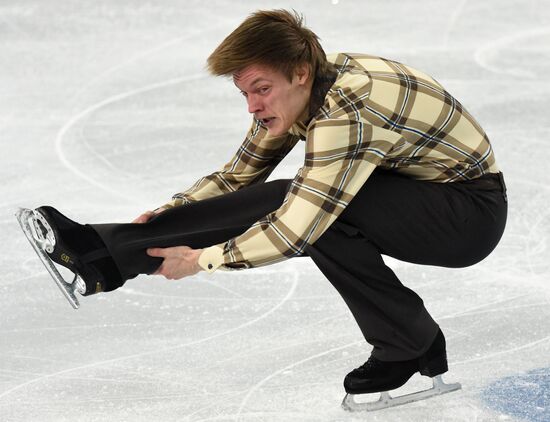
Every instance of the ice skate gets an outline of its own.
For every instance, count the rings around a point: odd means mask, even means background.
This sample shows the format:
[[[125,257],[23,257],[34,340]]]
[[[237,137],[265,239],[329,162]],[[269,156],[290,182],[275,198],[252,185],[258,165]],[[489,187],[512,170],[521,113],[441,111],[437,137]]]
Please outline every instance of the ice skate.
[[[85,296],[103,291],[107,285],[104,273],[113,273],[113,269],[108,267],[115,265],[108,262],[110,258],[107,250],[94,236],[90,229],[67,218],[52,207],[41,207],[35,210],[20,208],[16,214],[17,218],[22,229],[33,248],[56,283],[73,308],[79,309],[79,302],[75,293]],[[72,281],[65,280],[58,270],[56,264],[69,269],[75,275]]]
[[[371,356],[365,364],[349,373],[344,380],[344,386],[347,393],[342,403],[342,407],[348,411],[373,411],[426,399],[435,396],[461,389],[460,383],[447,384],[443,382],[442,376],[448,369],[445,348],[445,338],[440,330],[438,335],[426,353],[421,358],[405,361],[389,362],[381,361]],[[400,396],[392,397],[388,392],[404,385],[416,372],[432,378],[433,384],[432,388]],[[380,393],[379,400],[368,402],[357,402],[356,397],[361,394]]]

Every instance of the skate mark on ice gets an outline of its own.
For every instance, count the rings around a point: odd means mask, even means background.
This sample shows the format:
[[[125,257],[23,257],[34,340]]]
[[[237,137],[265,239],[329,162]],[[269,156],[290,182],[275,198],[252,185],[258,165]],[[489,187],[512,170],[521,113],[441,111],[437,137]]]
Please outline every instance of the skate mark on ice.
[[[250,388],[250,389],[246,395],[243,399],[235,416],[235,421],[238,421],[241,414],[251,396],[264,384],[282,373],[290,369],[300,365],[304,363],[318,358],[337,351],[345,349],[349,347],[364,343],[364,339],[360,341],[357,341],[341,346],[336,347],[326,351],[312,355],[304,359],[302,359],[284,367],[274,372],[263,379]]]
[[[470,312],[474,311],[491,306],[513,301],[522,298],[526,297],[531,295],[531,293],[525,293],[527,294],[522,294],[514,296],[483,303],[458,312],[437,317],[437,321],[438,320],[452,319],[457,317],[468,316]]]
[[[111,396],[104,398],[86,398],[78,397],[78,403],[100,403],[123,402],[134,402],[137,400],[144,401],[151,400],[182,399],[176,401],[184,401],[192,399],[197,401],[202,397],[203,399],[205,395],[204,391],[199,391],[191,394],[187,392],[181,393],[150,395],[133,395],[125,393],[121,396]],[[29,402],[19,401],[16,403],[21,406],[26,405],[59,405],[66,406],[67,400],[63,399],[54,400],[48,399],[50,400],[38,401],[33,400]],[[222,396],[236,395],[236,393],[230,392],[219,392],[214,396],[212,393],[212,399]],[[211,404],[199,410],[200,411],[216,406],[216,404]],[[224,398],[225,401],[229,401],[232,398]],[[182,420],[187,420],[188,416]],[[0,406],[4,406],[1,403]]]
[[[67,326],[59,325],[47,327],[25,328],[18,328],[6,330],[0,330],[0,334],[17,333],[38,333],[46,331],[57,331],[76,330],[80,331],[84,329],[95,329],[120,328],[124,327],[133,328],[141,327],[164,326],[172,325],[176,326],[189,324],[189,321],[181,319],[170,321],[163,320],[135,323],[119,323],[103,324],[75,325]],[[221,317],[219,318],[213,318],[193,319],[192,323],[198,323],[230,321],[236,321],[241,320],[245,317]]]
[[[64,376],[60,378],[64,380],[81,381],[95,381],[105,383],[130,384],[145,385],[150,385],[153,381],[140,380],[134,379],[126,379],[118,377],[117,378],[91,377]],[[46,375],[48,374],[43,372],[20,371],[16,370],[0,369],[1,376],[10,376],[15,379],[21,379],[23,375],[38,377]],[[167,383],[171,383],[180,386],[188,387],[188,385],[186,384],[174,382],[168,379],[158,379],[152,378],[156,383],[160,380]],[[3,404],[8,405],[11,404],[8,400]]]
[[[218,284],[209,280],[203,278],[196,282],[199,282],[202,284],[207,284],[215,288],[224,291],[236,297],[230,299],[220,298],[208,298],[210,297],[201,298],[178,296],[162,295],[150,293],[142,292],[132,288],[128,288],[120,289],[120,294],[124,294],[140,296],[147,297],[170,297],[180,299],[201,300],[199,299],[208,300],[210,299],[215,300],[236,300],[240,301],[245,300],[255,300],[254,298],[243,296],[243,295],[224,286]]]
[[[299,327],[288,332],[278,333],[268,337],[263,338],[263,342],[269,342],[275,340],[281,340],[287,337],[291,337],[299,334],[304,331],[308,332],[312,328],[318,325],[323,325],[328,322],[334,320],[338,320],[348,316],[348,312],[342,312],[342,313],[319,320],[309,324],[299,326]],[[270,352],[274,350],[280,350],[280,348],[265,350],[259,344],[252,347],[247,347],[247,353],[243,354],[241,350],[236,351],[234,355],[217,362],[217,365],[222,365],[237,359],[242,359],[258,355],[258,354]],[[292,344],[294,345],[287,346],[281,349],[298,346],[301,344]],[[317,339],[313,341],[319,342],[320,340]]]
[[[246,297],[226,287],[213,282],[204,278],[203,277],[200,281],[221,290],[231,294],[236,297],[242,299],[250,300],[251,298]]]
[[[299,412],[277,411],[262,411],[260,412],[249,412],[237,414],[226,414],[214,416],[194,421],[195,422],[223,421],[227,421],[230,419],[237,420],[236,417],[243,416],[248,420],[253,421],[259,421],[263,420],[262,417],[271,416],[277,418],[276,420],[285,421],[298,421],[302,422],[311,421],[317,422],[327,415],[326,413],[320,414],[312,413],[312,411],[308,411],[307,413]]]
[[[547,236],[541,236],[542,230],[540,230],[540,226],[546,227],[545,220],[547,220],[550,213],[547,207],[548,198],[540,198],[540,205],[546,209],[546,212],[538,214],[536,220],[527,224],[530,226],[529,231],[527,237],[527,241],[525,245],[526,252],[525,253],[527,260],[527,265],[531,276],[541,279],[542,283],[542,286],[547,286],[548,284],[546,279],[542,279],[542,275],[538,274],[535,270],[535,265],[532,260],[536,256],[540,256],[544,264],[547,264],[547,258],[544,253],[546,250],[546,245],[548,240]],[[539,209],[542,207],[538,206],[535,208]],[[537,202],[535,205],[539,205]]]
[[[499,52],[507,47],[511,44],[518,41],[527,40],[531,38],[540,37],[550,34],[550,30],[546,26],[537,28],[516,32],[504,37],[499,38],[481,46],[474,53],[474,59],[479,66],[489,71],[500,75],[505,74],[525,78],[534,79],[538,76],[533,72],[529,70],[516,68],[509,69],[505,69],[491,65],[490,61],[492,53],[496,56],[498,56]]]
[[[113,180],[118,180],[119,178],[123,178],[127,180],[131,179],[135,180],[141,177],[137,174],[129,172],[117,167],[103,155],[96,151],[90,144],[84,134],[85,125],[80,125],[77,134],[74,135],[77,144],[83,145],[87,149],[88,153],[104,164],[108,169]]]
[[[197,31],[178,37],[171,39],[133,56],[120,63],[108,68],[98,75],[90,79],[78,90],[73,94],[71,100],[74,100],[87,91],[96,83],[101,80],[125,67],[132,65],[146,58],[173,46],[196,37],[203,37],[211,32],[215,32],[228,26],[227,22],[209,25],[207,29]]]
[[[145,297],[173,299],[179,301],[183,300],[196,301],[226,301],[242,303],[243,300],[255,302],[273,302],[279,298],[252,297],[244,296],[240,298],[226,297],[212,297],[177,295],[149,293],[137,290],[136,289],[124,286],[124,288],[119,290],[120,294],[125,294]],[[331,299],[335,297],[331,295],[323,295],[315,296],[306,296],[296,297],[289,299],[293,302],[306,301],[317,301],[325,299]],[[200,283],[202,283],[201,279]]]
[[[546,301],[547,302],[535,303],[527,303],[522,305],[518,305],[506,307],[501,307],[493,309],[482,310],[473,312],[469,312],[463,316],[469,316],[485,314],[492,313],[506,313],[509,311],[517,310],[527,308],[533,308],[540,307],[545,308],[544,311],[550,307],[550,302]],[[461,333],[465,336],[469,337],[473,337],[471,334]],[[458,332],[456,329],[451,330]]]
[[[105,100],[99,102],[90,106],[67,121],[57,134],[55,142],[56,149],[58,156],[62,162],[68,169],[94,186],[124,198],[132,200],[132,196],[127,196],[120,192],[111,188],[87,175],[71,164],[66,158],[62,147],[63,137],[68,130],[82,118],[88,114],[101,108],[104,106],[138,94],[173,84],[190,81],[205,76],[197,75],[193,75],[188,77],[172,79],[162,82],[149,85],[109,97]],[[214,32],[227,26],[231,20],[223,19],[224,23],[218,23],[205,29],[169,40],[134,56],[129,59],[109,68],[98,75],[91,79],[72,96],[73,100],[89,89],[98,81],[115,72],[172,46],[195,37],[200,37],[210,32]],[[114,169],[111,163],[94,150],[89,148],[96,156],[100,157],[102,161],[107,163],[111,169]]]
[[[532,348],[539,345],[544,343],[550,340],[550,335],[543,338],[523,345],[522,346],[514,347],[497,352],[488,354],[481,356],[453,362],[449,363],[449,366],[459,365],[478,361],[492,358],[504,355],[526,349]]]
[[[23,277],[15,279],[12,279],[9,284],[15,284],[20,282],[29,280],[37,278],[49,273],[46,272],[48,271],[38,271],[40,272],[33,273]]]
[[[451,33],[453,30],[468,1],[469,0],[461,0],[457,7],[453,11],[450,18],[449,22],[446,26],[447,28],[443,37],[443,49],[448,50],[449,41],[451,37]]]
[[[63,165],[77,176],[94,186],[99,188],[118,197],[124,198],[132,203],[141,204],[134,196],[125,194],[93,178],[89,175],[80,170],[77,166],[73,165],[65,155],[63,148],[63,140],[67,132],[80,120],[89,114],[98,110],[106,106],[139,94],[168,86],[205,79],[206,75],[202,74],[193,75],[165,80],[111,96],[88,107],[68,120],[63,126],[58,133],[55,140],[55,145],[56,153]]]
[[[189,387],[188,383],[183,383],[172,378],[166,379],[166,378],[145,374],[141,372],[133,371],[111,367],[108,371],[122,373],[124,376],[135,375],[143,379],[150,380],[156,382],[161,381],[165,383],[195,389],[193,390],[202,391],[197,387]],[[150,384],[152,381],[141,381],[136,379],[128,380],[119,377],[115,378],[108,378],[92,377],[88,376],[84,377],[79,377],[63,375],[60,379],[69,380],[84,380],[116,382],[124,382],[129,383],[134,382],[137,384]],[[4,359],[8,358],[26,360],[30,360],[55,364],[59,364],[59,360],[40,358],[32,356],[16,355],[4,355]],[[0,369],[0,373],[5,372],[15,373],[25,375],[32,375],[36,377],[41,377],[49,374],[46,372],[35,372],[12,370],[4,369]],[[72,364],[78,363],[64,358],[63,363]]]
[[[9,12],[8,10],[4,9],[0,15],[0,21],[1,21],[13,32],[22,35],[26,42],[27,41],[33,42],[33,37],[27,32],[29,31],[24,30],[18,25],[17,25],[6,17],[5,18],[4,13]]]
[[[276,311],[287,302],[289,298],[293,295],[297,287],[298,278],[296,272],[292,272],[291,285],[286,296],[280,302],[263,314],[238,326],[217,334],[175,346],[156,349],[151,351],[138,353],[100,361],[67,369],[39,377],[17,385],[7,390],[0,394],[0,399],[5,397],[29,385],[64,374],[79,370],[87,369],[144,356],[157,355],[160,353],[168,352],[203,343],[226,335],[250,326],[267,317]]]

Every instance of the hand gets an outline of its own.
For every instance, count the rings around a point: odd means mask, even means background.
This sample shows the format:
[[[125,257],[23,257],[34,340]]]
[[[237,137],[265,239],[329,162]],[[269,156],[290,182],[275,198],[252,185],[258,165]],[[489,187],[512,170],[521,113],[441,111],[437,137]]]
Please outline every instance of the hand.
[[[198,260],[203,250],[204,249],[193,249],[187,246],[178,246],[180,247],[160,248],[151,248],[147,249],[147,255],[155,257],[160,257],[164,258],[163,262],[157,270],[153,274],[158,275],[162,275],[169,279],[178,279],[195,274],[202,270],[198,263]]]
[[[140,224],[148,222],[153,216],[159,214],[167,209],[163,207],[159,208],[154,211],[147,211],[131,222],[134,223]]]

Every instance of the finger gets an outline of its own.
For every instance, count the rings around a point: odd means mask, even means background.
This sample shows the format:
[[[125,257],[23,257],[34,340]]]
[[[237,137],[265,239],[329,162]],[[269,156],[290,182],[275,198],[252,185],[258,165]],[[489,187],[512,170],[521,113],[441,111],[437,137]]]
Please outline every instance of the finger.
[[[151,219],[151,217],[155,216],[155,213],[152,211],[146,211],[135,220],[138,223],[145,223]]]
[[[191,250],[191,248],[187,246],[177,246],[175,247],[168,248],[166,249],[170,249],[174,252],[180,254],[184,252],[187,252]]]
[[[167,258],[181,258],[187,255],[191,248],[187,246],[175,246],[177,247],[157,248],[152,248],[158,251],[162,251],[162,255],[154,255],[157,256],[161,256]],[[159,253],[161,252],[156,252]]]
[[[145,215],[141,215],[135,219],[132,223],[140,224],[143,223],[147,221],[147,217],[143,216]]]
[[[167,257],[167,255],[166,250],[170,248],[165,249],[163,248],[148,248],[146,251],[149,256],[156,257]]]

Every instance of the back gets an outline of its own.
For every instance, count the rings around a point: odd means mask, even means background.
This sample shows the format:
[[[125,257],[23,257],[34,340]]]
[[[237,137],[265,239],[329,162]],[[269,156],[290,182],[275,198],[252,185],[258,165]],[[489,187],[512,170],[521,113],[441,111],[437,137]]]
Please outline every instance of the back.
[[[499,172],[490,143],[483,129],[455,98],[430,76],[405,64],[375,56],[362,54],[338,53],[328,56],[328,60],[336,66],[339,74],[332,88],[328,92],[324,108],[324,117],[359,120],[399,134],[400,138],[378,166],[393,169],[417,179],[444,182],[473,179],[487,172]]]

